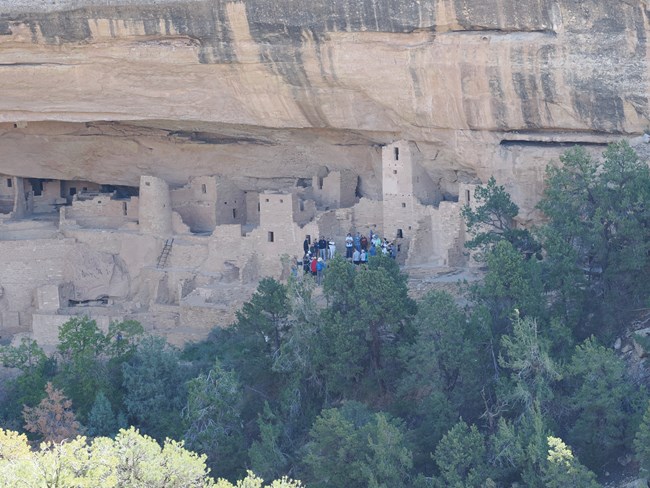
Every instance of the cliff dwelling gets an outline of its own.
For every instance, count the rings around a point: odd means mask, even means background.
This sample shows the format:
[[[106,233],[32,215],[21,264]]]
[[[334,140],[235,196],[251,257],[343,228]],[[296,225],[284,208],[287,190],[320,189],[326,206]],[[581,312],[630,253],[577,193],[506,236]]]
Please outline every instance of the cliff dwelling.
[[[479,2],[377,0],[371,7],[347,0],[300,5],[290,1],[122,0],[8,0],[0,13],[0,328],[4,341],[27,332],[49,346],[56,342],[57,326],[75,314],[87,314],[103,323],[131,317],[177,344],[201,338],[216,324],[226,326],[261,276],[287,277],[290,259],[301,258],[304,237],[328,236],[341,251],[347,232],[374,232],[395,242],[398,262],[406,268],[470,266],[463,248],[466,237],[459,210],[471,201],[474,187],[494,176],[520,207],[519,224],[527,227],[539,217],[535,208],[544,187],[544,167],[576,143],[598,152],[619,138],[640,136],[649,123],[646,9],[644,2],[496,1],[491,9]]]
[[[417,144],[402,140],[379,148],[382,193],[378,199],[360,195],[358,174],[351,170],[331,170],[322,165],[311,178],[295,179],[283,188],[267,189],[241,187],[226,175],[191,176],[184,185],[171,185],[160,177],[141,175],[139,187],[104,185],[88,181],[27,178],[5,175],[0,178],[0,254],[5,264],[0,272],[2,287],[1,328],[4,334],[29,333],[46,347],[56,345],[58,326],[74,315],[86,314],[105,326],[112,320],[136,319],[175,343],[203,337],[215,324],[227,325],[244,297],[249,296],[258,280],[266,275],[281,279],[288,277],[290,259],[301,260],[304,236],[326,236],[344,251],[347,233],[374,233],[388,238],[397,249],[397,262],[406,267],[424,264],[442,267],[463,266],[469,263],[463,249],[465,236],[460,210],[473,193],[474,184],[458,183],[456,195],[447,195],[422,167]]]

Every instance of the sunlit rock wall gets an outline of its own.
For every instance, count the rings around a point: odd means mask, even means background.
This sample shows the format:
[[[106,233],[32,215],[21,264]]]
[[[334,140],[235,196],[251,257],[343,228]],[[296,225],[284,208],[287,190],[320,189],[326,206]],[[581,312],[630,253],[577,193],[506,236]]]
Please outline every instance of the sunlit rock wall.
[[[289,186],[294,178],[310,178],[322,164],[332,169],[353,168],[360,176],[360,193],[376,198],[380,191],[380,145],[399,139],[414,141],[432,178],[452,197],[460,183],[494,175],[509,188],[528,216],[541,189],[544,166],[570,143],[603,144],[625,134],[638,134],[648,126],[648,3],[644,0],[177,0],[4,0],[0,6],[0,168],[9,174],[137,185],[141,173],[162,177],[172,184],[184,183],[189,175],[224,173],[246,189]]]

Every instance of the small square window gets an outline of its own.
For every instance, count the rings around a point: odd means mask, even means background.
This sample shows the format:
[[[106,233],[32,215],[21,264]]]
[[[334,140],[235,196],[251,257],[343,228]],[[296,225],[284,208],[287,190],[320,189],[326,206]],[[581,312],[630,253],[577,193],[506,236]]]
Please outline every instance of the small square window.
[[[270,231],[268,233],[268,242],[274,242],[274,232]]]
[[[402,202],[402,208],[406,208],[406,203],[404,202]]]
[[[267,198],[264,200],[267,202],[269,202],[269,199]]]
[[[147,186],[150,186],[150,182],[146,181],[148,182],[145,182],[146,187]]]
[[[397,170],[393,170],[393,174],[397,174]]]
[[[285,201],[282,199],[280,199],[280,203],[283,203]]]
[[[11,178],[8,178],[7,181],[7,187],[11,188],[13,183]]]

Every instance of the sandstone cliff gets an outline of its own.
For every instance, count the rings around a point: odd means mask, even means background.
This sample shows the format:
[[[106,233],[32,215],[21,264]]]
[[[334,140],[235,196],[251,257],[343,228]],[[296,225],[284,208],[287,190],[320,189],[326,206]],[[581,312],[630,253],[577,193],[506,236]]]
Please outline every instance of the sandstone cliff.
[[[486,178],[493,174],[509,187],[525,212],[530,212],[540,190],[544,165],[569,143],[603,144],[623,134],[638,134],[648,126],[648,3],[644,0],[147,0],[4,0],[0,9],[0,163],[3,174],[64,179],[79,178],[104,183],[135,185],[141,173],[159,176],[173,183],[184,183],[188,176],[219,173],[234,177],[244,187],[283,186],[284,178],[311,177],[316,167],[353,168],[361,175],[360,193],[372,197],[379,193],[379,145],[399,139],[416,141],[430,175],[452,196],[459,182]]]

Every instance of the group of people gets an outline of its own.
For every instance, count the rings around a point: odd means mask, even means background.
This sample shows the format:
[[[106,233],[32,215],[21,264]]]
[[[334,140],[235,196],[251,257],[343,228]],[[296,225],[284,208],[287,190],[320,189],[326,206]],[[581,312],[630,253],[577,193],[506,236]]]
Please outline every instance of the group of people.
[[[346,259],[357,266],[367,263],[369,258],[380,253],[395,259],[397,255],[397,247],[394,243],[390,243],[386,238],[382,239],[379,235],[370,230],[368,237],[357,232],[354,236],[349,232],[345,239]],[[303,245],[304,257],[297,265],[302,265],[305,274],[311,273],[315,278],[320,286],[326,267],[326,261],[335,257],[336,253],[336,244],[333,238],[326,238],[322,236],[317,240],[311,241],[309,236],[306,236]]]
[[[346,254],[346,258],[351,260],[356,265],[366,263],[369,257],[375,256],[380,253],[395,259],[397,256],[397,247],[394,243],[390,243],[387,238],[382,239],[379,235],[370,230],[367,237],[357,232],[353,237],[351,233],[348,233],[345,240]]]

